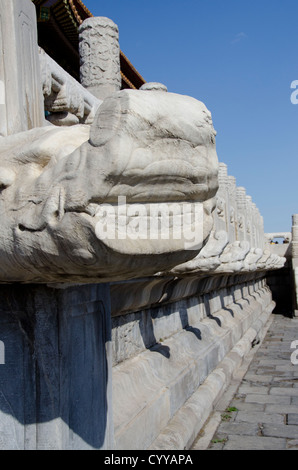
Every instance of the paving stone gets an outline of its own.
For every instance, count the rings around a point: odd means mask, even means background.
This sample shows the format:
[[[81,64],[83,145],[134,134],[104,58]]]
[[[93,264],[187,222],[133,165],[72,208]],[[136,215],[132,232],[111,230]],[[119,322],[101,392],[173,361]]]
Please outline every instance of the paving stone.
[[[240,402],[237,400],[233,400],[230,405],[231,406],[235,406],[240,411],[249,411],[247,412],[254,411],[264,411],[265,409],[265,404],[250,403],[244,402]]]
[[[258,423],[236,422],[233,422],[231,423],[221,423],[218,429],[220,433],[231,435],[238,435],[236,434],[243,435],[257,435],[259,431],[259,428]]]
[[[290,405],[291,403],[291,397],[287,396],[282,396],[274,395],[270,396],[262,394],[247,394],[245,400],[245,402],[251,403],[268,404],[283,404]]]
[[[250,373],[249,373],[245,375],[245,380],[244,378],[243,383],[255,382],[262,383],[270,383],[273,381],[274,377],[270,375],[263,375],[261,376],[256,374]]]
[[[285,379],[288,378],[292,379],[295,377],[294,372],[285,371],[281,371],[274,369],[274,370],[272,369],[269,374],[275,377],[280,377]],[[262,368],[259,368],[257,372],[256,370],[256,374],[261,375],[264,373],[268,374],[268,370],[264,371],[263,370]]]
[[[270,390],[269,394],[272,395],[279,395],[294,396],[298,396],[298,390],[294,388],[286,387],[271,387]]]
[[[250,393],[261,394],[268,394],[270,389],[269,386],[253,386],[248,384],[244,384],[240,386],[238,390],[238,394],[246,394]]]
[[[289,360],[289,362],[288,364],[280,365],[276,365],[276,371],[281,371],[296,372],[296,366],[294,366]]]
[[[239,411],[236,417],[236,421],[242,421],[252,423],[267,423],[280,424],[284,424],[284,415],[277,412],[269,412],[247,411]]]
[[[229,435],[228,439],[223,448],[225,450],[282,450],[286,449],[286,439],[280,438],[269,437],[251,436],[247,436]]]
[[[294,439],[298,439],[298,426],[294,425],[285,425],[271,426],[273,425],[264,424],[262,431],[263,435],[266,436]]]
[[[298,426],[298,414],[296,413],[291,413],[287,414],[287,424],[290,425],[294,425]]]
[[[281,404],[277,405],[273,404],[269,404],[265,406],[265,412],[268,413],[279,413],[283,414],[296,413],[298,414],[298,406],[292,405],[285,405]]]
[[[268,358],[260,360],[259,365],[261,367],[265,366],[269,367],[270,366],[274,367],[280,365],[278,366],[283,366],[288,361],[281,359],[275,359],[273,356],[272,358]]]
[[[261,373],[264,374],[270,375],[274,372],[275,374],[276,370],[276,367],[274,366],[259,366],[257,370],[256,371],[257,374]]]
[[[280,377],[274,377],[272,383],[273,386],[276,387],[287,387],[292,388],[293,386],[293,379]]]

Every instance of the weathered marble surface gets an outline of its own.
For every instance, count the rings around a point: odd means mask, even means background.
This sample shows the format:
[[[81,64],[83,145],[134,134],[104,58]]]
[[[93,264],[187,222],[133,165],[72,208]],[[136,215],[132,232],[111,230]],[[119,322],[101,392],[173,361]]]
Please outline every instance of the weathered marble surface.
[[[35,5],[30,1],[24,0],[13,1],[9,0],[0,0],[0,123],[0,137],[10,135],[43,125],[44,117],[43,99],[42,95],[37,42],[37,31]]]
[[[215,195],[218,187],[217,176],[218,163],[215,145],[215,135],[210,114],[204,104],[190,97],[154,90],[149,91],[123,90],[106,99],[99,108],[92,126],[72,126],[68,128],[39,128],[3,139],[0,143],[0,180],[1,188],[0,211],[2,223],[0,229],[1,249],[0,281],[5,282],[64,282],[71,281],[87,283],[144,276],[173,267],[195,257],[210,234],[213,224],[212,212],[215,204]],[[183,230],[180,238],[176,239],[173,232],[168,239],[162,239],[163,227],[157,229],[157,239],[150,239],[150,234],[144,233],[136,240],[128,237],[121,239],[122,229],[119,213],[113,223],[108,217],[106,222],[109,230],[114,222],[114,233],[103,237],[97,232],[98,224],[104,225],[106,216],[102,209],[103,204],[119,209],[119,198],[124,198],[131,212],[140,203],[145,210],[140,223],[150,221],[151,205],[174,203],[179,210],[182,203],[189,213],[200,209],[201,218],[189,221],[189,229],[197,235],[192,246],[187,245]],[[171,223],[174,228],[182,227],[184,219],[174,213]],[[132,222],[127,216],[126,223]]]

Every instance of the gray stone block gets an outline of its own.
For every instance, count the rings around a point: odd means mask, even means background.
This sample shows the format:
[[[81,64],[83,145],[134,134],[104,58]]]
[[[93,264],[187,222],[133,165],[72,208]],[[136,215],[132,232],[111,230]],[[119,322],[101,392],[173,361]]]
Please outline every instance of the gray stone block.
[[[282,438],[293,439],[298,439],[298,426],[294,425],[282,425],[274,426],[266,424],[264,424],[262,431],[264,436],[269,436]]]
[[[294,425],[298,426],[298,414],[296,413],[291,413],[287,414],[287,424],[290,425]]]
[[[230,422],[226,423],[221,423],[220,428],[219,426],[218,432],[230,435],[235,435],[239,434],[239,435],[243,436],[247,435],[256,436],[259,430],[259,427],[257,423],[235,422]]]
[[[286,440],[284,439],[267,437],[253,436],[242,436],[234,435],[236,436],[230,435],[227,442],[224,446],[224,450],[281,450],[286,449]]]
[[[245,398],[245,402],[253,403],[266,404],[282,404],[289,405],[291,400],[290,397],[284,396],[279,396],[277,395],[271,396],[259,394],[247,394]]]
[[[284,414],[293,413],[298,413],[298,406],[292,405],[282,405],[284,404],[277,405],[271,404],[267,404],[265,410],[265,412],[272,413],[280,413]]]
[[[281,396],[282,395],[294,397],[298,397],[298,389],[296,388],[284,387],[271,387],[269,394],[272,395],[277,395]]]
[[[240,385],[239,389],[238,390],[238,394],[242,395],[242,394],[246,395],[247,394],[263,394],[268,395],[269,391],[269,386],[258,386],[248,385],[244,383],[245,384]]]
[[[240,411],[238,412],[236,417],[236,421],[242,421],[250,423],[262,423],[283,424],[284,422],[284,416],[281,414],[277,412],[272,412],[270,409],[270,412],[244,411]]]

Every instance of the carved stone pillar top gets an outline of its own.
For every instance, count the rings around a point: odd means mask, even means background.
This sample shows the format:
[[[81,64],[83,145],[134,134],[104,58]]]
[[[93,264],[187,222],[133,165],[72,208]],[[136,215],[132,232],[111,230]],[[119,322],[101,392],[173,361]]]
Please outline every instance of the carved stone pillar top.
[[[103,99],[115,92],[120,90],[121,86],[120,57],[119,34],[117,25],[111,20],[105,17],[93,17],[85,20],[79,28],[79,43],[81,83],[85,87],[99,99]]]

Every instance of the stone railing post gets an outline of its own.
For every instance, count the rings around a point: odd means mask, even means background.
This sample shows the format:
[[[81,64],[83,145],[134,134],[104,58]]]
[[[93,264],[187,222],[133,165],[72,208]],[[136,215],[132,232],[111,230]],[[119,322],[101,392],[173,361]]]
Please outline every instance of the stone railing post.
[[[228,184],[229,206],[229,221],[228,225],[229,229],[229,239],[231,243],[235,241],[236,239],[236,232],[237,216],[236,195],[236,178],[233,176],[228,176]]]
[[[240,186],[236,188],[236,193],[237,215],[237,228],[236,239],[240,241],[246,240],[245,236],[246,228],[246,192],[245,188]]]
[[[224,162],[219,162],[219,166],[218,179],[219,186],[216,198],[216,208],[214,214],[215,229],[219,231],[223,230],[228,232],[228,215],[229,211],[228,200],[228,179],[227,166]]]
[[[250,195],[246,195],[246,221],[246,239],[252,246],[252,198]]]
[[[103,99],[115,92],[121,90],[120,53],[118,27],[113,21],[108,18],[102,17],[93,17],[85,20],[79,28],[79,44],[81,84],[90,92],[99,99]]]

